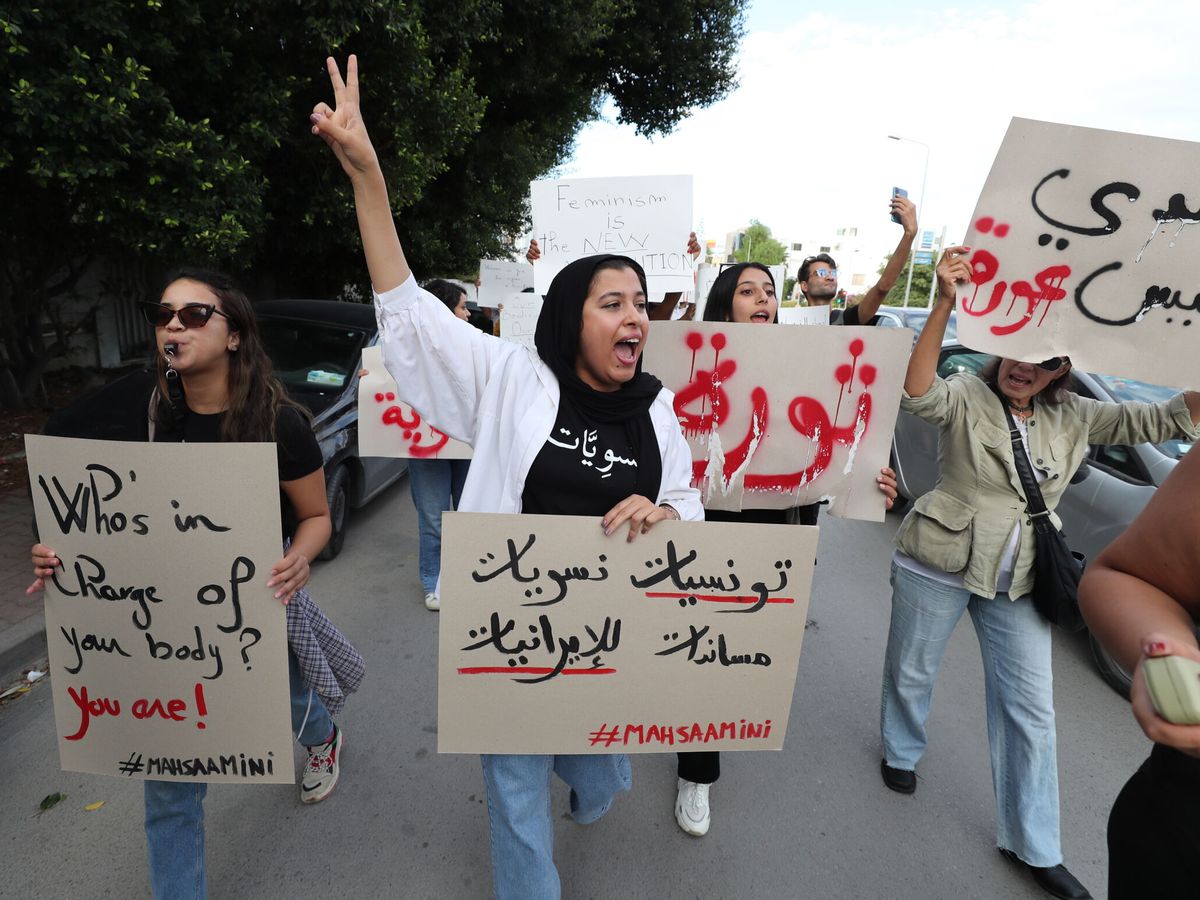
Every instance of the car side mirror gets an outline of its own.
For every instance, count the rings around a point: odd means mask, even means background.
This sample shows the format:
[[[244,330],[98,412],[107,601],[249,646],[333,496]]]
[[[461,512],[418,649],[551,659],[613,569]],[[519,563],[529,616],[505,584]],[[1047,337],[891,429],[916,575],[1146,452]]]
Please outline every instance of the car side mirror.
[[[1089,477],[1090,473],[1090,467],[1089,462],[1085,459],[1071,478],[1069,483],[1073,485],[1081,483]]]

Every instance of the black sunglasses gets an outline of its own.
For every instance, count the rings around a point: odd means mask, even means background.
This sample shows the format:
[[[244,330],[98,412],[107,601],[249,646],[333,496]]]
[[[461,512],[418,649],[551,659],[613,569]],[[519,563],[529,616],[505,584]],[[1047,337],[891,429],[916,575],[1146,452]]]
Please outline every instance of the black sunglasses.
[[[1056,372],[1069,361],[1064,357],[1056,357],[1038,363],[1037,366],[1042,369],[1049,372]]]
[[[176,310],[163,304],[146,301],[139,304],[146,321],[154,327],[165,327],[176,315],[184,328],[198,328],[206,325],[214,313],[229,318],[212,304],[188,303]]]

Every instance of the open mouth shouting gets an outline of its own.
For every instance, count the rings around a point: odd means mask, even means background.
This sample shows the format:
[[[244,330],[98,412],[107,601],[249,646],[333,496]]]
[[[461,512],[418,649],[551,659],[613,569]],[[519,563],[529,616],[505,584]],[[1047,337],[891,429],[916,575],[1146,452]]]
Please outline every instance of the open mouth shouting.
[[[631,366],[635,365],[640,354],[643,340],[641,334],[635,334],[622,339],[614,345],[614,352],[618,362],[622,366]]]
[[[768,310],[764,309],[757,310],[750,316],[750,322],[755,323],[770,323],[772,318]]]

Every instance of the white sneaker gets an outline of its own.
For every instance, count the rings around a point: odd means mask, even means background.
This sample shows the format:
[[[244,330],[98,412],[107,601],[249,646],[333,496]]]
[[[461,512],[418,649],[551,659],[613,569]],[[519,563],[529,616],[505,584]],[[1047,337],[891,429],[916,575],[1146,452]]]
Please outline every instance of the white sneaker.
[[[440,609],[440,600],[439,595],[435,592],[429,592],[425,594],[424,600],[424,604],[427,609],[432,611],[436,611]]]
[[[341,730],[335,724],[333,737],[327,742],[314,747],[307,747],[308,756],[301,780],[301,803],[310,804],[321,802],[334,788],[340,776],[340,752],[344,742]]]
[[[697,837],[705,835],[709,828],[711,820],[709,801],[709,791],[710,785],[693,783],[680,778],[678,782],[678,790],[675,808],[675,815],[678,825],[684,832]]]

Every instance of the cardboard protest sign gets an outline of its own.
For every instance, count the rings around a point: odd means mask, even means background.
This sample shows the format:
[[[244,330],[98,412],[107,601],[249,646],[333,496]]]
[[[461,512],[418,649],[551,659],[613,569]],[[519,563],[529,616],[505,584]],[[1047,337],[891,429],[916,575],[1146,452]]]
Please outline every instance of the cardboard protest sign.
[[[486,260],[480,260],[480,282],[477,301],[480,306],[496,308],[512,294],[518,294],[534,287],[534,267],[527,262],[517,262],[509,260]]]
[[[60,763],[65,770],[151,779],[220,782],[294,782],[284,606],[267,586],[272,565],[282,557],[276,452],[273,444],[157,444],[25,436],[35,513],[41,541],[56,550],[63,565],[46,586],[45,612]]]
[[[1180,387],[1200,387],[1200,369],[1194,351],[1196,329],[1200,327],[1200,229],[1187,230],[1199,220],[1200,193],[1191,185],[1200,162],[1200,144],[1013,118],[984,187],[965,243],[971,247],[972,278],[959,292],[958,335],[971,348],[1032,362],[1067,354],[1078,368]]]
[[[784,508],[829,499],[833,515],[882,522],[886,510],[875,479],[887,461],[912,339],[912,330],[859,327],[816,328],[706,322],[655,322],[642,365],[675,393],[674,407],[693,452],[694,477],[707,508],[734,510],[745,508]]]
[[[793,526],[781,542],[778,526],[664,522],[627,543],[625,528],[606,539],[595,518],[449,513],[443,517],[442,605],[439,633],[438,752],[537,753],[590,753],[776,749],[783,747],[805,624],[817,541],[817,528]]]
[[[692,290],[695,263],[686,251],[688,236],[692,229],[692,176],[642,176],[638,177],[574,179],[535,181],[530,185],[534,230],[542,255],[534,265],[535,291],[544,296],[556,273],[574,259],[604,253],[629,256],[641,264],[646,273],[649,293]]]
[[[536,327],[542,304],[542,297],[535,293],[518,293],[507,296],[500,308],[500,337],[535,350],[534,339]]]
[[[358,427],[359,452],[361,456],[422,459],[470,459],[473,451],[468,444],[452,439],[432,425],[411,407],[398,399],[396,383],[384,367],[381,348],[377,345],[363,349],[361,366],[369,372],[359,380],[358,391],[359,422]]]

